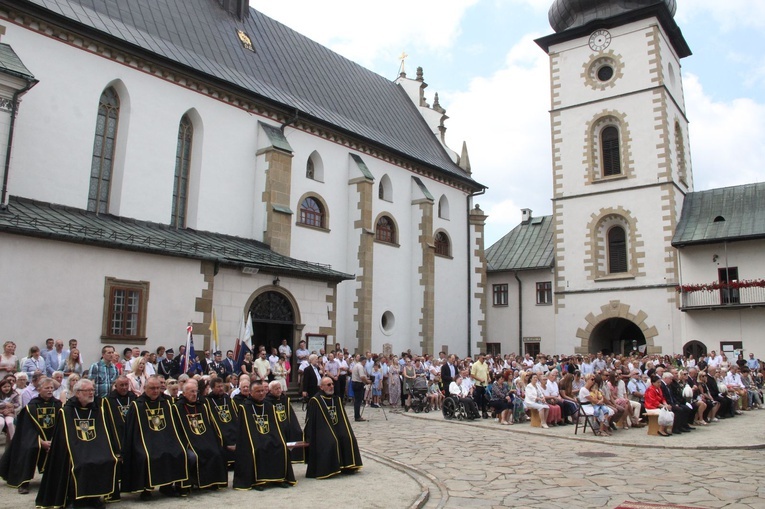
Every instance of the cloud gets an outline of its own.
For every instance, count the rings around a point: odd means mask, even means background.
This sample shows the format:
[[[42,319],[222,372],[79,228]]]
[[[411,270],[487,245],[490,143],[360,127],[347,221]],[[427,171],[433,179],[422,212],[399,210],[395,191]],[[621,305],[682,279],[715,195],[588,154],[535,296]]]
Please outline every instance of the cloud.
[[[765,181],[765,168],[762,163],[765,157],[765,105],[748,98],[740,98],[729,101],[715,101],[706,94],[697,76],[688,73],[683,76],[688,115],[690,120],[690,140],[695,190],[703,190],[755,182]]]
[[[692,18],[703,17],[711,17],[722,32],[730,32],[738,27],[765,28],[765,3],[761,0],[736,0],[724,2],[717,0],[693,0],[678,2],[676,19],[681,26]]]
[[[330,0],[319,2],[312,0],[293,0],[288,2],[278,1],[253,3],[254,8],[275,19],[289,19],[288,26],[350,59],[369,68],[377,59],[389,61],[394,67],[403,49],[410,54],[420,53],[447,52],[460,33],[460,23],[467,9],[479,0],[389,0],[385,2],[370,2],[354,0]]]
[[[466,90],[439,93],[441,101],[447,108],[447,144],[459,152],[463,140],[467,142],[474,179],[489,187],[486,194],[474,199],[489,216],[486,231],[486,247],[520,223],[520,208],[532,208],[537,216],[551,213],[552,177],[549,116],[547,112],[550,105],[548,56],[533,43],[534,36],[528,34],[507,52],[504,66],[490,76],[473,79]]]

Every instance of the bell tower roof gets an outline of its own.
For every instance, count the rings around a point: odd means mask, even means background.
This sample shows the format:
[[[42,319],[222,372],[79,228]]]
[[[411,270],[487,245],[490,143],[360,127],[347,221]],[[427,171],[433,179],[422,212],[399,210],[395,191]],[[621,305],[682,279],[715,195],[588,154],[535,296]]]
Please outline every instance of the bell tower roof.
[[[548,14],[550,25],[557,33],[568,29],[585,25],[594,20],[609,18],[655,4],[665,4],[672,17],[676,11],[676,0],[554,0]]]

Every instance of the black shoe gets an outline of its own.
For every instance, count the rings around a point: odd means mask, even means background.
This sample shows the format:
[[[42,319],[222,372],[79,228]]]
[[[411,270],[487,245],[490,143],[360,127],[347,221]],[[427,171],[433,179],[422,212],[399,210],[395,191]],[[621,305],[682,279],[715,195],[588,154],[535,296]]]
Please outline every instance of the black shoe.
[[[363,418],[359,417],[360,418],[355,418],[355,422],[366,422],[367,420]]]
[[[264,486],[262,485],[257,485],[253,488],[257,491],[264,491]]]
[[[18,493],[21,494],[29,494],[29,484],[27,481],[26,483],[22,483],[18,488]]]
[[[695,430],[696,428],[696,427],[688,425],[687,427],[691,430]]]
[[[488,419],[489,417],[488,413],[484,412],[482,415],[483,420],[484,419]]]
[[[175,490],[173,486],[169,485],[165,485],[167,486],[162,486],[159,488],[159,492],[168,497],[169,497],[173,498],[180,497],[180,494]]]
[[[693,429],[687,426],[686,426],[682,428],[682,431],[685,432],[691,432],[692,430]]]
[[[148,490],[143,490],[145,491],[142,491],[139,497],[141,501],[147,501],[151,499],[152,497],[152,492]]]
[[[91,503],[91,507],[95,509],[105,509],[105,504],[103,500],[99,497],[96,497]]]
[[[280,489],[281,488],[290,488],[293,486],[289,483],[287,482],[283,482],[279,484]]]

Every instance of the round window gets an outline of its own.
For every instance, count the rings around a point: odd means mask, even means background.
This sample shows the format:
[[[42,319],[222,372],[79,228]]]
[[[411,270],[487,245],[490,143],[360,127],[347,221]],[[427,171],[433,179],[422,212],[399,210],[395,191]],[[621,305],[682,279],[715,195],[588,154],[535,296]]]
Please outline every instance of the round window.
[[[597,74],[598,79],[602,82],[606,82],[610,80],[614,75],[614,68],[609,65],[603,65],[598,69]]]
[[[384,333],[391,333],[395,325],[395,317],[392,312],[387,311],[382,314],[380,325]]]

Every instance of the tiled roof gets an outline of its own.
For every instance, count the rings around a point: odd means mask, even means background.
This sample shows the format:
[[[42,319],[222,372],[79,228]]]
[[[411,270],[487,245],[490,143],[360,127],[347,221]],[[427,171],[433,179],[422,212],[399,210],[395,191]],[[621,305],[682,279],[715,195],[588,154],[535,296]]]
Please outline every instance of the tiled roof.
[[[0,210],[0,232],[24,235],[118,249],[185,258],[214,261],[228,266],[253,267],[268,273],[339,282],[348,279],[353,279],[352,275],[332,270],[329,266],[298,260],[275,253],[265,244],[257,241],[226,235],[189,229],[178,229],[165,225],[105,214],[97,214],[80,209],[15,197],[11,197],[8,210]]]
[[[551,268],[554,260],[552,216],[533,217],[528,223],[521,223],[498,241],[487,249],[485,254],[487,259],[489,272],[524,270]]]
[[[248,16],[242,20],[222,8],[219,0],[19,0],[13,4],[35,5],[46,9],[58,19],[67,18],[70,27],[89,32],[93,30],[116,39],[119,44],[142,50],[186,67],[192,72],[224,81],[237,88],[300,112],[299,116],[312,118],[360,137],[477,187],[482,187],[453,162],[401,87],[389,80],[355,63],[251,8]],[[245,49],[236,31],[241,30],[250,38],[254,51]]]
[[[27,80],[32,81],[35,79],[31,72],[26,67],[9,44],[0,43],[0,72],[2,72],[15,75]]]
[[[678,247],[689,245],[765,238],[765,182],[743,185],[690,193],[685,198],[681,216],[671,245]]]

